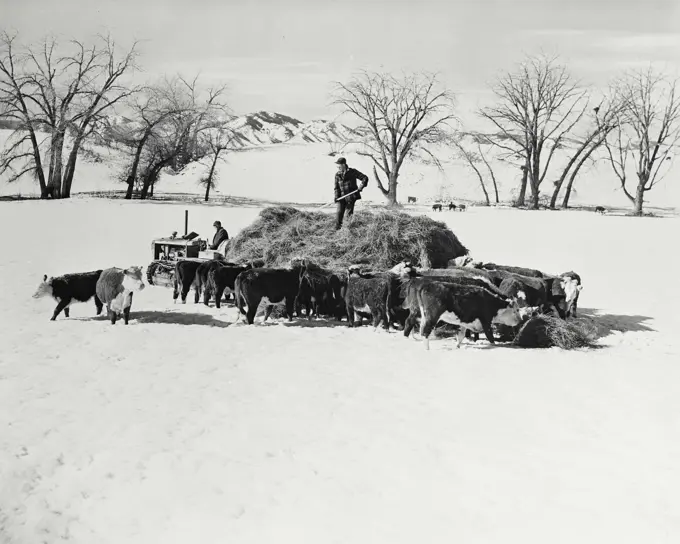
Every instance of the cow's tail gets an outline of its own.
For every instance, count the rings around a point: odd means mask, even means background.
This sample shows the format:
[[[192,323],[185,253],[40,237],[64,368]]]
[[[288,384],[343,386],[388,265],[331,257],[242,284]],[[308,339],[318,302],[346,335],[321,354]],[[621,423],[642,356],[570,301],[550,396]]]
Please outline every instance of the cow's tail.
[[[237,315],[235,322],[238,322],[242,315],[247,315],[243,308],[243,297],[241,289],[241,277],[237,275],[235,282],[234,289],[234,293],[235,303],[238,310]]]

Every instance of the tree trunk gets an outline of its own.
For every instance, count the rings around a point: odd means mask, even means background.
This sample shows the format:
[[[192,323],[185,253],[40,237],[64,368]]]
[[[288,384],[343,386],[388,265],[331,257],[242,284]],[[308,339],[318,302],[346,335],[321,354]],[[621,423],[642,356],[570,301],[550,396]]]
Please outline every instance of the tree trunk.
[[[568,208],[569,201],[571,194],[573,185],[576,177],[581,168],[585,162],[601,144],[602,140],[591,147],[586,153],[580,160],[577,164],[572,173],[569,180],[565,193],[563,200],[562,207],[564,208]]]
[[[527,183],[528,179],[528,165],[525,165],[523,171],[519,194],[514,204],[516,208],[517,207],[523,207],[525,203]]]
[[[477,167],[471,162],[470,161],[470,165],[473,169],[477,175],[483,192],[485,197],[485,201],[487,206],[490,206],[490,202],[489,195],[484,183],[483,178],[483,177]]]
[[[135,154],[131,168],[130,173],[127,178],[126,182],[128,186],[126,193],[125,199],[132,199],[134,188],[134,184],[137,177],[137,173],[139,164],[141,159],[141,155],[145,144],[150,134],[150,131],[147,131],[139,142],[136,149]]]
[[[498,187],[496,178],[492,168],[490,164],[486,158],[481,148],[481,145],[478,141],[478,150],[479,154],[486,166],[489,172],[492,182],[494,190],[495,196],[495,203],[499,204],[500,200],[499,199]]]
[[[540,165],[538,151],[535,151],[534,158],[534,163],[529,177],[530,181],[531,193],[531,209],[535,210],[539,209],[539,201],[540,191],[539,187],[540,181]]]
[[[634,215],[639,216],[643,215],[644,194],[645,190],[644,189],[646,182],[644,178],[638,181],[638,185],[636,191],[634,203]]]
[[[65,136],[64,132],[58,132],[53,136],[53,140],[51,144],[51,151],[52,155],[51,162],[52,170],[50,173],[48,193],[49,191],[54,199],[58,199],[62,198],[62,158]]]
[[[571,168],[585,147],[581,147],[574,155],[567,164],[555,186],[552,197],[550,203],[550,209],[554,210],[556,206],[556,202],[563,184]],[[571,192],[571,187],[568,185],[567,191]],[[568,202],[568,197],[566,199]]]
[[[214,156],[209,173],[206,184],[205,202],[209,202],[209,195],[212,184],[215,169],[219,154],[218,150],[214,155]]]
[[[398,206],[397,193],[398,182],[397,181],[399,175],[395,173],[391,173],[389,177],[389,186],[387,198],[388,200],[388,206],[393,207]]]
[[[74,177],[75,169],[79,150],[82,144],[82,137],[77,137],[74,141],[73,147],[69,155],[66,165],[63,186],[63,198],[70,198],[72,185]]]

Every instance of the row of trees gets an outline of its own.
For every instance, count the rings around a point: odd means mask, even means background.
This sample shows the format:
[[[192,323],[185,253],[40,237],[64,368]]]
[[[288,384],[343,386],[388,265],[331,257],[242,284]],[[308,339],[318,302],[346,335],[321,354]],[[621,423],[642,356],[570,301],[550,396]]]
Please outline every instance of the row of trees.
[[[487,205],[491,202],[487,186],[490,180],[495,201],[499,203],[498,184],[491,164],[492,158],[518,166],[522,174],[514,204],[539,208],[546,179],[552,180],[548,207],[555,209],[562,193],[562,206],[567,207],[579,172],[590,161],[604,159],[609,163],[624,193],[630,199],[635,214],[642,215],[645,195],[663,179],[680,138],[680,97],[676,95],[677,83],[650,69],[626,73],[612,81],[609,89],[598,98],[588,89],[581,86],[557,58],[540,55],[527,57],[516,69],[499,77],[493,86],[494,104],[480,109],[477,114],[490,127],[488,132],[466,131],[455,122],[453,94],[439,87],[435,76],[409,76],[399,80],[390,75],[365,73],[346,83],[336,83],[335,103],[362,123],[367,138],[363,139],[364,153],[374,162],[374,173],[378,186],[390,204],[397,204],[398,180],[406,158],[422,151],[439,165],[433,149],[453,150],[477,174]],[[558,153],[566,157],[566,164],[556,171],[554,160]]]
[[[455,115],[455,94],[441,86],[435,76],[418,74],[400,77],[367,71],[334,86],[333,103],[356,119],[361,137],[359,152],[371,160],[377,185],[390,205],[398,204],[399,178],[410,159],[417,157],[441,166],[442,152],[464,161],[477,176],[487,204],[500,201],[494,163],[499,160],[513,165],[523,172],[514,203],[536,209],[543,201],[555,209],[562,194],[562,206],[566,207],[582,166],[597,160],[606,160],[638,215],[642,213],[645,195],[663,179],[680,136],[680,99],[676,94],[677,84],[650,70],[626,73],[612,82],[609,89],[599,95],[581,85],[555,57],[529,56],[515,69],[498,77],[493,87],[494,102],[476,113],[488,127],[486,131],[465,130]],[[131,85],[131,77],[137,68],[136,46],[121,51],[110,38],[101,38],[91,46],[73,40],[64,47],[52,40],[37,46],[20,47],[15,37],[5,34],[0,35],[0,120],[15,127],[14,136],[0,155],[0,176],[12,181],[29,174],[36,178],[43,198],[68,198],[71,194],[76,164],[86,142],[96,138],[126,151],[129,158],[120,179],[127,185],[126,198],[152,196],[156,180],[165,167],[178,170],[190,162],[207,158],[206,174],[201,178],[207,201],[216,181],[217,164],[238,136],[229,129],[224,86],[202,90],[196,81],[178,77],[143,86]],[[110,115],[123,106],[128,123],[111,124]]]
[[[206,186],[205,200],[216,183],[216,165],[235,137],[225,124],[228,113],[224,100],[225,86],[200,90],[196,79],[191,81],[179,76],[143,86],[132,85],[129,80],[136,68],[136,44],[122,51],[109,37],[101,37],[90,47],[76,40],[63,45],[51,39],[38,46],[22,47],[14,36],[4,33],[0,35],[0,119],[15,131],[0,155],[0,175],[12,182],[26,175],[34,176],[39,185],[42,198],[68,198],[71,194],[77,161],[88,141],[103,141],[126,152],[129,157],[120,178],[127,185],[126,198],[152,196],[155,182],[164,168],[169,167],[177,171],[189,162],[209,158],[209,168],[200,181]],[[111,123],[111,116],[118,106],[126,110],[126,123]]]

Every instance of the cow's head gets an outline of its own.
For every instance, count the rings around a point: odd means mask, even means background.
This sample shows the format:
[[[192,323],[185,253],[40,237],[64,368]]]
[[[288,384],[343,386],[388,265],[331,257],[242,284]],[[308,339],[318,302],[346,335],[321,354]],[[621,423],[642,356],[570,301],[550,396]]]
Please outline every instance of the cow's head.
[[[404,260],[396,265],[390,269],[390,272],[401,277],[412,277],[416,275],[417,269],[410,260]]]
[[[507,306],[499,309],[494,319],[495,322],[512,327],[516,326],[522,322],[521,308],[516,300],[512,299],[508,299]]]
[[[565,314],[567,316],[572,314],[574,306],[582,289],[581,281],[579,276],[572,272],[564,273],[560,278],[560,285],[565,294],[565,304],[563,309]]]
[[[357,277],[361,277],[361,266],[359,265],[353,264],[355,265],[350,265],[347,270],[348,276],[348,278],[353,276]]]
[[[144,289],[145,285],[143,281],[143,266],[131,266],[123,271],[124,275],[123,280],[123,288],[128,291],[134,292],[135,291],[140,291]]]
[[[32,297],[37,299],[48,296],[53,296],[52,281],[52,277],[48,278],[48,276],[44,274],[43,280],[38,287]]]

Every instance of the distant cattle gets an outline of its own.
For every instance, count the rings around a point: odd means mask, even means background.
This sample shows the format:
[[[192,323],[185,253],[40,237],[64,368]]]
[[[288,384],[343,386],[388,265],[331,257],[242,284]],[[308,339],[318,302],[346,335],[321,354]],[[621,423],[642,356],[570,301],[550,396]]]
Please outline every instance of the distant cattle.
[[[606,213],[606,209],[602,206],[596,206],[595,208],[595,212],[602,214],[604,214]]]
[[[437,211],[441,212],[442,210],[442,204],[433,204],[432,209],[433,211]]]
[[[464,212],[467,209],[465,204],[462,204],[458,205],[458,211]]]
[[[404,336],[409,336],[418,318],[421,318],[420,334],[425,339],[425,346],[429,351],[429,337],[437,322],[441,320],[459,326],[457,347],[459,348],[467,330],[484,333],[490,343],[495,343],[491,326],[496,323],[514,327],[522,321],[516,301],[495,293],[488,289],[475,286],[436,281],[426,278],[415,278],[409,282],[407,289],[407,303],[409,314],[404,331]]]
[[[126,269],[116,268],[114,267],[103,270],[96,284],[96,293],[99,298],[107,307],[107,311],[112,324],[115,324],[118,316],[122,314],[126,325],[128,324],[133,294],[145,288],[142,277],[142,267],[137,266],[133,266]]]
[[[264,300],[267,305],[265,312],[264,321],[270,316],[274,305],[285,304],[287,318],[292,321],[295,301],[298,293],[301,264],[295,264],[291,269],[266,268],[253,268],[240,273],[236,279],[234,292],[236,304],[240,314],[244,314],[248,324],[253,324],[259,303]],[[244,302],[247,307],[247,312],[243,308]]]
[[[456,209],[456,205],[453,203],[449,203],[448,207],[449,211],[455,211]]]
[[[417,202],[417,198],[412,196],[408,196],[407,199],[407,203],[415,203]]]
[[[96,284],[103,270],[97,270],[89,272],[65,274],[57,277],[49,277],[44,275],[43,280],[32,297],[35,298],[41,298],[47,296],[51,297],[58,302],[56,307],[50,320],[54,321],[63,309],[66,318],[70,316],[69,306],[74,302],[86,302],[94,297],[97,316],[101,314],[103,305],[96,293]]]
[[[208,270],[208,276],[204,290],[204,304],[207,306],[211,295],[215,297],[215,307],[220,309],[222,296],[226,293],[228,295],[234,292],[236,279],[243,272],[252,268],[251,263],[241,266],[230,263],[229,265],[223,266],[215,266]]]

